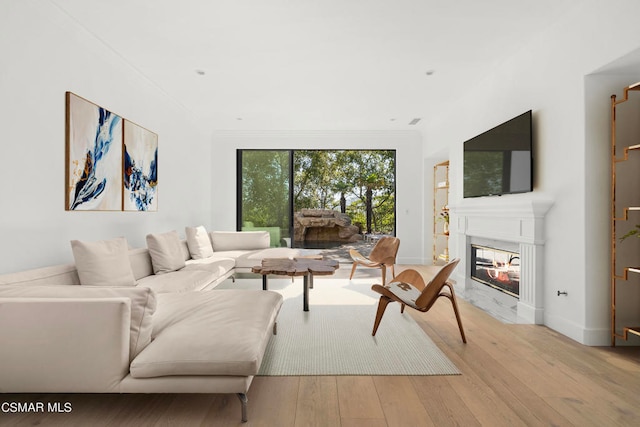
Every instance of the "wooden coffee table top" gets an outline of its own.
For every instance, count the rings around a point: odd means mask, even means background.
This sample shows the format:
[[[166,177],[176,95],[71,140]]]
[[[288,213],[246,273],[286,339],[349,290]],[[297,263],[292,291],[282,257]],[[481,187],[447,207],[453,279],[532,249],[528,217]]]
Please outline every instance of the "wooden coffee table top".
[[[314,275],[331,275],[339,268],[339,264],[337,260],[318,258],[296,258],[292,259],[286,258],[264,258],[262,262],[261,266],[256,266],[251,269],[253,273],[265,275],[269,274],[293,276],[304,276],[310,273]]]

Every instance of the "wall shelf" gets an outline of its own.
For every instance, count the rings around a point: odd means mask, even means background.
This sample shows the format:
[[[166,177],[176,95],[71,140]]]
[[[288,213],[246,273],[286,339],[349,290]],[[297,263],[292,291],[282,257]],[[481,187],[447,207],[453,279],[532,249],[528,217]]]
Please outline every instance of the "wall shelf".
[[[627,207],[625,208],[624,209],[624,215],[621,217],[614,217],[613,220],[618,221],[627,221],[629,218],[629,212],[638,211],[640,211],[640,207]]]
[[[627,281],[629,280],[629,273],[635,273],[640,274],[640,267],[627,267],[623,269],[623,274],[621,275],[614,274],[613,276],[615,279]]]
[[[627,340],[628,338],[628,334],[631,334],[640,336],[640,326],[635,326],[637,327],[625,327],[623,330],[623,339]]]
[[[448,240],[449,236],[448,227],[448,219],[449,209],[448,205],[449,191],[449,161],[445,161],[434,165],[433,180],[434,189],[433,196],[433,251],[432,259],[434,264],[441,264],[449,261]]]
[[[621,115],[621,111],[617,111],[619,105],[629,100],[629,91],[640,91],[640,81],[625,88],[623,98],[617,101],[616,95],[611,95],[611,201],[610,205],[611,213],[611,279],[610,283],[611,301],[611,345],[615,347],[617,339],[628,340],[630,335],[640,336],[640,326],[619,326],[617,320],[621,317],[636,319],[640,318],[640,304],[632,308],[634,298],[629,299],[630,286],[638,287],[640,283],[637,276],[640,272],[640,268],[628,262],[640,257],[637,247],[630,243],[622,244],[620,236],[628,237],[632,224],[640,223],[640,206],[638,206],[638,197],[633,195],[637,192],[636,183],[640,175],[637,163],[625,167],[625,162],[635,162],[640,161],[640,144],[627,145],[622,140],[637,141],[639,137],[634,129],[628,130],[629,126],[622,127],[623,122],[637,121],[640,110],[639,97],[634,97],[636,102],[627,104],[626,116]],[[616,151],[623,151],[622,156],[617,155]],[[620,286],[622,281],[627,282],[626,286]],[[631,218],[637,221],[630,224]],[[624,304],[624,313],[620,310]],[[622,116],[618,119],[617,114]]]

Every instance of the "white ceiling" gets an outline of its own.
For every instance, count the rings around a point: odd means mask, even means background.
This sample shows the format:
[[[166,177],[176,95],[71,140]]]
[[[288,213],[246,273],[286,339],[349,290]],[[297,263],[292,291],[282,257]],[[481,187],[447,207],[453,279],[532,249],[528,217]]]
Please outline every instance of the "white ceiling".
[[[199,120],[215,129],[269,130],[399,130],[416,129],[494,68],[507,56],[526,45],[527,41],[556,21],[581,0],[546,0],[524,1],[502,0],[130,0],[50,0]],[[416,127],[408,124],[413,118],[422,118]]]

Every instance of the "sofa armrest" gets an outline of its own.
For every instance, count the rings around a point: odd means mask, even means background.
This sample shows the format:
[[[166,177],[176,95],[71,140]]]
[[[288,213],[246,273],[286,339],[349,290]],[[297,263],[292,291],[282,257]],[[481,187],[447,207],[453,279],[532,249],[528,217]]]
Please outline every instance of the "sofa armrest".
[[[0,353],[0,392],[108,392],[117,391],[121,381],[129,372],[129,340],[131,316],[131,303],[129,298],[0,298],[0,342],[2,346]]]

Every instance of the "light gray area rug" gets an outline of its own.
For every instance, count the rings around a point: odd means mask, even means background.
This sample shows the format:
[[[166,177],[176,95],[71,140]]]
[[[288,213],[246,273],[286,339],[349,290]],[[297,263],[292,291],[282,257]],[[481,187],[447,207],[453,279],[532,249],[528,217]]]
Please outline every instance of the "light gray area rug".
[[[298,278],[292,283],[291,279],[269,278],[269,289],[282,293],[285,300],[278,318],[277,335],[271,337],[258,375],[267,376],[352,375],[457,375],[459,371],[407,313],[401,315],[398,303],[389,305],[375,337],[371,336],[378,298],[370,289],[372,279],[349,280],[345,279],[315,278],[314,289],[310,290],[310,312],[302,311],[302,279]],[[241,279],[235,283],[225,282],[221,286],[225,288],[261,288],[260,279]]]

